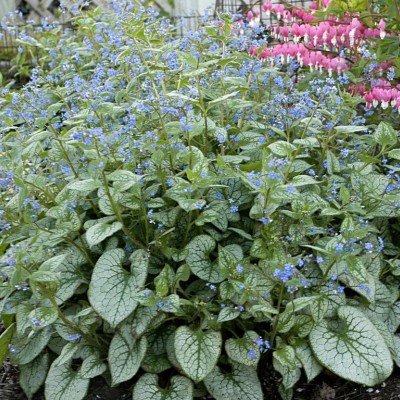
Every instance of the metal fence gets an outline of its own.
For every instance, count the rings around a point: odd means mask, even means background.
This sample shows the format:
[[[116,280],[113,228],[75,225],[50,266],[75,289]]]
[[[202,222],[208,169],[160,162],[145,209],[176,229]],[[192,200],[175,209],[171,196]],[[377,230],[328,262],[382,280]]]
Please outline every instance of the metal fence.
[[[262,9],[262,5],[267,0],[247,0],[247,2],[240,0],[216,0],[215,6],[208,10],[208,14],[212,17],[216,18],[219,13],[228,12],[232,14],[247,16],[248,11],[252,10],[254,14],[257,9],[260,15],[260,24],[267,26],[273,22],[272,16],[268,18]],[[172,15],[172,19],[175,26],[176,26],[178,35],[182,35],[186,32],[195,30],[204,23],[203,20],[203,16],[194,14],[192,15],[180,16]],[[307,7],[311,4],[311,0],[288,0],[287,2],[296,7],[301,8]],[[271,3],[279,3],[279,0],[272,0]]]

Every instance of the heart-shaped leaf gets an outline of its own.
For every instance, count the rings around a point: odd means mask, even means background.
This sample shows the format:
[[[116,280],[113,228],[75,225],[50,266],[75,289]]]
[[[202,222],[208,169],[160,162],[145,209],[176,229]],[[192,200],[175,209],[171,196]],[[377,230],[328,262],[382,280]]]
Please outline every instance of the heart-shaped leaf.
[[[177,329],[175,335],[174,344],[175,354],[178,361],[184,372],[192,379],[196,382],[202,381],[212,370],[216,364],[221,350],[222,342],[221,333],[214,331],[209,331],[205,332],[201,330],[193,330],[186,326],[182,326]]]
[[[60,364],[53,362],[46,379],[45,388],[45,395],[46,399],[59,400],[81,400],[85,398],[89,385],[89,379],[82,378],[79,373],[79,371],[75,371],[70,367],[69,363]]]
[[[312,329],[310,336],[310,341],[313,351],[319,362],[339,376],[351,381],[369,386],[373,386],[385,380],[391,374],[393,367],[393,362],[388,348],[382,336],[368,318],[364,315],[362,311],[350,306],[343,306],[338,308],[338,314],[339,320],[335,327],[329,326],[327,322],[323,321]]]
[[[207,235],[198,235],[186,246],[187,254],[186,261],[194,274],[205,281],[213,283],[221,282],[224,278],[219,274],[217,264],[211,262],[209,255],[214,249],[216,244],[214,239]]]
[[[24,365],[20,366],[20,373],[19,382],[27,397],[31,399],[36,392],[40,389],[45,380],[49,366],[49,357],[48,353],[41,353],[36,359],[29,363]]]
[[[121,249],[112,249],[103,254],[96,263],[93,273],[88,293],[89,300],[95,311],[114,327],[132,313],[138,305],[137,295],[140,290],[143,281],[142,276],[147,270],[148,260],[146,252],[139,251],[140,260],[135,260],[135,263],[132,262],[132,273],[127,272],[122,266],[122,262],[126,253]]]
[[[161,388],[158,384],[158,376],[154,374],[144,374],[138,381],[135,386],[133,393],[133,400],[193,400],[193,384],[188,378],[181,376],[174,376],[171,378],[169,387],[165,388]]]
[[[86,235],[86,239],[90,248],[102,242],[105,238],[112,236],[116,232],[122,229],[123,226],[121,222],[117,221],[111,224],[103,223],[99,223],[92,226],[87,230]]]
[[[225,349],[230,359],[239,363],[249,366],[256,366],[260,358],[260,352],[259,347],[255,344],[258,337],[257,333],[251,331],[247,331],[243,338],[235,339],[228,339],[225,343]]]
[[[251,367],[236,363],[232,363],[232,371],[224,374],[218,366],[205,378],[204,382],[208,390],[216,400],[263,400],[264,398],[259,380],[255,369]]]
[[[112,384],[114,385],[129,380],[136,374],[145,355],[147,347],[147,340],[144,336],[137,340],[134,338],[131,327],[129,324],[124,324],[114,336],[110,344],[108,360],[112,379]]]

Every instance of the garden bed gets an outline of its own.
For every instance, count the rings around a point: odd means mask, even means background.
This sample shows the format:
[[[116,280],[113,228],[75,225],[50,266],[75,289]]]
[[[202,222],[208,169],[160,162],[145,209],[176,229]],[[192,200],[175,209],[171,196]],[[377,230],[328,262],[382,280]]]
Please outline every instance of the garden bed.
[[[294,394],[293,400],[396,400],[400,399],[400,372],[397,370],[390,378],[380,385],[373,388],[369,388],[346,381],[328,373],[322,374],[319,378],[309,384],[303,380],[299,382]],[[92,381],[86,400],[122,400],[131,399],[132,387],[131,383],[127,382],[114,388],[110,388],[103,379],[99,378]],[[9,363],[5,363],[0,369],[0,398],[3,400],[27,400],[26,396],[18,385],[18,370]],[[278,391],[279,376],[273,373],[269,378],[262,381],[265,400],[281,400]],[[34,396],[33,400],[45,400],[43,393],[39,393]]]

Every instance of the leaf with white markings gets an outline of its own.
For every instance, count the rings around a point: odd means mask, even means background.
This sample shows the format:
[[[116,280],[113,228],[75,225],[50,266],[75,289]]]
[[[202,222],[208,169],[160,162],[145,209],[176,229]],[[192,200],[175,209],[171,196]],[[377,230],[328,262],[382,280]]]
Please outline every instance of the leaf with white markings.
[[[121,222],[117,221],[111,224],[103,223],[99,223],[92,226],[87,230],[86,235],[86,239],[90,248],[102,242],[106,238],[111,236],[118,231],[122,229],[123,226]]]
[[[193,400],[193,384],[188,378],[181,376],[173,376],[170,381],[170,385],[166,388],[160,388],[158,380],[158,376],[154,374],[144,374],[138,381],[135,386],[133,393],[133,400]]]
[[[217,319],[218,322],[224,322],[236,319],[240,314],[240,311],[236,309],[229,307],[224,307],[220,312]]]
[[[133,186],[139,181],[140,177],[140,176],[137,175],[130,171],[124,170],[117,170],[108,175],[107,178],[108,180],[113,182],[113,187],[115,191],[120,192],[125,191],[132,187]]]
[[[216,364],[221,351],[222,341],[221,334],[215,331],[211,331],[194,330],[186,326],[181,326],[176,331],[174,339],[174,344],[175,354],[178,361],[184,372],[192,379],[196,382],[199,382],[205,378],[212,370]]]
[[[21,365],[29,363],[35,359],[46,346],[49,341],[51,336],[51,332],[47,329],[42,329],[31,335],[29,337],[25,335],[13,337],[13,344],[16,352],[11,353],[10,356],[11,362],[16,364]]]
[[[78,287],[82,284],[88,282],[82,271],[81,267],[86,261],[85,257],[82,254],[75,250],[71,250],[66,256],[60,264],[52,270],[60,274],[60,284],[57,290],[56,296],[56,300],[58,304],[62,303],[71,297],[72,297]]]
[[[45,387],[45,395],[46,399],[57,400],[81,400],[85,398],[89,387],[89,379],[81,378],[79,371],[74,371],[67,362],[60,365],[54,362],[53,363],[46,378]]]
[[[370,386],[380,383],[390,376],[393,368],[393,362],[391,358],[390,352],[384,340],[376,328],[362,312],[351,306],[343,306],[338,308],[338,316],[340,319],[335,327],[330,327],[326,321],[322,321],[319,325],[315,326],[311,332],[310,337],[311,347],[319,362],[337,375],[354,382]]]
[[[15,324],[12,324],[1,334],[0,339],[0,365],[4,364],[3,363],[6,359],[9,353],[9,349],[15,328]]]
[[[114,385],[129,380],[136,374],[145,355],[147,347],[147,341],[145,336],[137,340],[133,337],[131,326],[125,323],[114,336],[110,344],[108,360],[112,379],[112,384]]]
[[[216,400],[262,400],[264,399],[261,386],[255,369],[251,367],[236,363],[232,363],[232,371],[228,373],[223,373],[219,367],[215,367],[211,373],[205,378],[204,382],[208,390]]]
[[[228,339],[225,343],[225,349],[230,359],[237,362],[248,366],[252,366],[256,367],[259,361],[260,357],[260,352],[259,348],[256,344],[256,339],[259,337],[256,332],[251,331],[247,331],[243,337],[238,339]]]
[[[197,235],[186,247],[187,252],[186,261],[194,274],[205,281],[213,283],[221,282],[224,278],[220,274],[218,270],[218,266],[210,260],[209,255],[214,249],[216,244],[214,239],[207,235]]]
[[[307,377],[307,381],[310,382],[323,371],[323,367],[316,359],[312,352],[310,345],[306,341],[302,340],[298,340],[298,342],[293,345],[296,355],[301,362],[305,371]]]
[[[83,378],[91,379],[104,373],[107,369],[106,365],[101,358],[98,351],[93,351],[88,357],[84,359],[80,371],[80,376]]]
[[[387,123],[382,121],[378,126],[373,135],[377,143],[383,146],[392,145],[396,144],[397,142],[397,135],[395,131],[391,125]]]
[[[47,373],[49,366],[49,358],[48,353],[42,353],[35,359],[31,362],[20,367],[20,371],[19,382],[27,397],[31,399],[36,392],[40,389],[46,378]]]
[[[142,275],[147,273],[147,267],[148,263],[147,254],[139,250],[140,263],[133,265],[131,274],[122,267],[122,262],[125,256],[124,250],[118,249],[114,249],[108,251],[101,256],[97,262],[94,269],[88,293],[89,300],[95,311],[114,327],[132,313],[136,308],[138,304],[137,297],[143,283]],[[138,283],[138,274],[140,278]]]

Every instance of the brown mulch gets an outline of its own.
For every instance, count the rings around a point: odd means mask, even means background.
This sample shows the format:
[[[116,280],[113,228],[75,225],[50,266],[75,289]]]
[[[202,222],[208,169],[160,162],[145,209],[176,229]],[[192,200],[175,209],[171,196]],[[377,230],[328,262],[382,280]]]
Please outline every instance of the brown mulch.
[[[371,388],[349,382],[338,377],[332,374],[328,371],[323,373],[309,384],[304,379],[295,386],[293,400],[400,400],[400,370],[396,369],[392,376],[383,383],[375,387]],[[265,400],[282,400],[277,392],[277,386],[280,379],[278,374],[272,373],[263,383],[263,387],[265,395]]]
[[[293,400],[400,400],[400,370],[396,369],[394,373],[387,381],[380,385],[373,388],[369,388],[346,381],[328,373],[324,373],[319,377],[310,383],[303,381],[295,387]],[[131,399],[132,386],[129,382],[110,389],[102,378],[92,380],[88,395],[85,400],[124,400]],[[9,363],[5,363],[0,369],[0,400],[25,400],[27,399],[18,385],[18,370]],[[277,374],[272,373],[264,380],[263,385],[266,400],[281,400],[277,389],[280,379]],[[44,393],[38,393],[33,400],[44,400]]]

